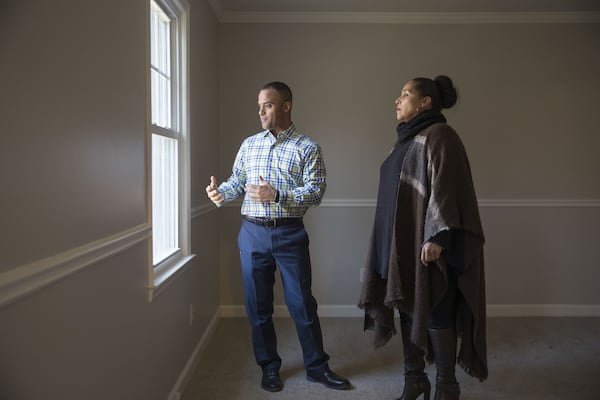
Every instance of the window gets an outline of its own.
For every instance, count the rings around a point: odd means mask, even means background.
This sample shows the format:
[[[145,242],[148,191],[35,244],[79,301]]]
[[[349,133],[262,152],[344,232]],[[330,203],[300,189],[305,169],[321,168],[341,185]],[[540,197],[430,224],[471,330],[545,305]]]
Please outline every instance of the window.
[[[150,141],[151,188],[152,252],[149,274],[150,299],[176,275],[192,256],[190,254],[190,229],[189,138],[188,123],[189,119],[187,85],[187,5],[181,0],[150,0],[150,118],[151,122]]]

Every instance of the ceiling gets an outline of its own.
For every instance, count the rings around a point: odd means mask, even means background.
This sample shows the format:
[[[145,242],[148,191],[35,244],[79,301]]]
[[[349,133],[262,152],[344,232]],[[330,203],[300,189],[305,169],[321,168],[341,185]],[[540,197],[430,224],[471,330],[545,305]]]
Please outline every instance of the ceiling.
[[[392,13],[413,12],[567,12],[600,11],[600,0],[594,0],[210,0],[212,5],[223,13],[246,13],[281,12],[285,13],[304,12],[366,12],[381,13],[388,12]]]

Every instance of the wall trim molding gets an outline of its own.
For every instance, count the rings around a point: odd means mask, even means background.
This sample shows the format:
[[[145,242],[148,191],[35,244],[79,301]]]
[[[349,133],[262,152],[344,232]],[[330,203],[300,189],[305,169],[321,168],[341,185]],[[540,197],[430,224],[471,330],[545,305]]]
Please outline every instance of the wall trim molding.
[[[587,198],[575,199],[560,199],[539,198],[535,199],[479,199],[479,207],[533,207],[556,208],[566,207],[571,208],[579,208],[600,207],[600,199]]]
[[[596,208],[600,207],[600,198],[579,198],[565,199],[543,198],[519,198],[495,199],[490,198],[477,200],[480,208],[507,208],[514,207],[531,208],[535,207],[540,208]],[[356,199],[340,198],[327,198],[322,201],[319,207],[350,208],[374,208],[376,205],[376,198],[360,198]],[[240,208],[242,201],[238,199],[225,204],[224,208]],[[216,209],[210,205],[205,213]]]
[[[186,363],[182,371],[167,398],[167,400],[181,400],[183,392],[188,384],[193,378],[196,367],[214,334],[218,326],[218,323],[220,319],[220,310],[217,309],[199,341],[195,347],[190,357]]]
[[[61,253],[0,273],[0,307],[10,303],[67,277],[91,265],[125,250],[151,237],[151,226],[147,224],[142,224],[137,226]]]
[[[208,203],[193,207],[191,210],[191,219],[195,219],[196,218],[207,214],[217,209],[215,205],[212,203]]]
[[[583,304],[516,304],[512,305],[502,304],[487,304],[487,317],[600,317],[600,304],[589,305]],[[320,317],[342,317],[359,318],[364,317],[364,312],[355,305],[319,305],[318,312]],[[246,317],[245,307],[242,305],[221,305],[220,310],[221,318],[235,318]],[[279,318],[290,318],[289,314],[285,305],[274,305],[274,317]]]
[[[552,199],[548,198],[524,199],[479,199],[478,203],[480,207],[551,207],[549,208],[562,207],[578,208],[585,207],[600,207],[600,199],[595,199],[591,198],[587,199]],[[366,199],[351,199],[333,198],[323,200],[320,207],[349,207],[353,208],[372,207],[376,206],[376,198]]]
[[[221,6],[216,6],[212,3],[219,3],[214,1],[210,2],[220,23],[356,23],[385,24],[524,24],[571,24],[600,23],[600,12],[593,11],[533,12],[236,12],[224,11]]]

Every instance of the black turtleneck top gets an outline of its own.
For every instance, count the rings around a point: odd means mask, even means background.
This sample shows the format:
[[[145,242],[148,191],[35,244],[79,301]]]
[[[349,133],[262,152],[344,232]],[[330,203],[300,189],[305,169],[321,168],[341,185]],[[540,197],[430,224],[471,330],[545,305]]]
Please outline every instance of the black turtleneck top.
[[[413,141],[412,139],[420,132],[435,123],[447,121],[441,113],[428,110],[422,112],[409,121],[400,123],[397,128],[398,139],[393,149],[380,167],[380,176],[373,232],[373,241],[374,249],[371,253],[372,257],[369,261],[369,268],[371,272],[379,274],[382,279],[387,279],[387,275],[393,230],[395,225],[395,214],[399,181],[405,156]]]

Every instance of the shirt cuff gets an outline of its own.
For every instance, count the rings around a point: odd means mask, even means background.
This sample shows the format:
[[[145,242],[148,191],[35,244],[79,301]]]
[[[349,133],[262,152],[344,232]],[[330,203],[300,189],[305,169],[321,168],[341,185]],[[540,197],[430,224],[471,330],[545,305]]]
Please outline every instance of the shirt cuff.
[[[289,196],[287,191],[282,190],[278,190],[278,197],[276,202],[279,204],[284,204],[288,202],[288,198]]]

